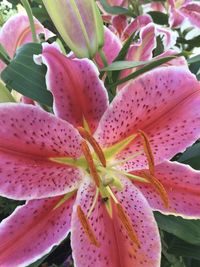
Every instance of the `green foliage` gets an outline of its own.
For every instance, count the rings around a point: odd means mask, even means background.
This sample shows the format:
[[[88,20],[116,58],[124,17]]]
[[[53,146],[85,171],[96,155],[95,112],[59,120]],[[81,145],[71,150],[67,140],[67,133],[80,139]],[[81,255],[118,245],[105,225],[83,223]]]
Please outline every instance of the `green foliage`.
[[[131,11],[122,7],[116,6],[110,6],[107,2],[106,0],[100,0],[101,5],[103,6],[104,10],[110,14],[117,15],[125,15],[129,16],[128,15],[132,16],[134,14]]]
[[[148,13],[152,18],[154,23],[155,22],[157,24],[164,25],[168,25],[168,21],[169,19],[168,15],[158,11],[149,11]]]
[[[1,78],[5,83],[7,87],[13,89],[26,96],[32,99],[48,106],[52,106],[52,101],[53,103],[51,92],[47,91],[46,84],[45,80],[46,70],[45,66],[40,66],[34,63],[33,59],[33,55],[39,55],[42,51],[42,45],[34,43],[26,44],[18,49],[14,58],[6,68],[5,68],[1,74]]]

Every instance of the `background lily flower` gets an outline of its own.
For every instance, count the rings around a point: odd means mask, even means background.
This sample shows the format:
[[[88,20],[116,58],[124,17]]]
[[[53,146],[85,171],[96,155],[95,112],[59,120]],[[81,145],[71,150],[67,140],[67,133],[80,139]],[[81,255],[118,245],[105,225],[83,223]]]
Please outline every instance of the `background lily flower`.
[[[0,31],[0,43],[3,45],[7,52],[11,59],[12,58],[13,58],[17,48],[26,43],[31,42],[32,42],[32,35],[29,22],[28,16],[22,13],[20,13],[13,16],[8,20],[6,22],[3,26]],[[35,23],[36,33],[39,34],[44,34],[44,36],[45,40],[55,35],[47,29],[36,19],[34,19]],[[0,73],[5,66],[5,65],[1,60],[0,63]]]
[[[161,211],[165,213],[197,218],[200,217],[199,201],[200,189],[198,183],[200,172],[183,165],[167,161],[176,153],[182,151],[200,136],[200,85],[194,76],[184,67],[158,68],[134,80],[120,91],[109,107],[108,99],[102,83],[98,78],[97,70],[89,60],[70,60],[63,55],[52,45],[44,46],[42,55],[36,60],[47,65],[47,87],[53,92],[55,116],[31,105],[19,104],[1,104],[0,109],[0,159],[1,163],[0,176],[0,193],[5,196],[29,201],[0,224],[0,266],[25,266],[45,254],[66,236],[71,227],[73,256],[77,267],[91,266],[95,263],[99,267],[121,265],[125,267],[135,266],[160,267],[160,244],[157,227],[151,209]],[[154,180],[148,180],[149,175],[155,175]],[[162,203],[165,196],[170,203]],[[86,127],[88,131],[80,130],[80,126]],[[105,158],[105,162],[101,159],[102,154]],[[72,112],[78,108],[78,113]],[[147,196],[147,202],[142,194]],[[90,105],[86,100],[90,98]],[[189,117],[185,117],[186,110]],[[90,141],[90,148],[86,145]],[[66,99],[64,103],[59,100]],[[95,117],[91,116],[95,112]]]
[[[116,58],[120,51],[124,42],[135,32],[135,35],[139,34],[139,40],[134,42],[130,46],[127,53],[126,58],[127,61],[147,61],[153,59],[153,50],[156,48],[157,44],[156,38],[159,36],[161,39],[163,44],[164,50],[163,57],[166,52],[173,48],[176,43],[177,37],[178,37],[177,33],[168,28],[161,27],[153,23],[149,15],[140,15],[129,24],[127,26],[122,33],[120,38],[115,29],[112,32],[113,24],[111,28],[104,27],[104,34],[105,42],[102,50],[104,53],[107,60],[108,64],[111,64],[115,58]],[[104,65],[98,53],[95,57],[95,61],[97,62],[99,68],[103,68]],[[125,77],[136,69],[128,69],[121,71],[121,77]],[[119,87],[123,87],[123,85]]]
[[[185,0],[180,1],[174,0],[168,0],[169,5],[170,9],[169,8],[170,14],[170,25],[173,27],[180,27],[185,20],[188,20],[192,26],[199,28],[200,28],[200,5],[197,1]]]
[[[103,23],[101,18],[100,13],[96,5],[95,1],[91,0],[72,0],[68,1],[64,0],[57,0],[50,2],[47,0],[42,0],[52,20],[60,34],[66,43],[70,48],[76,55],[77,57],[84,58],[93,58],[97,51],[102,47],[104,42],[103,35]]]

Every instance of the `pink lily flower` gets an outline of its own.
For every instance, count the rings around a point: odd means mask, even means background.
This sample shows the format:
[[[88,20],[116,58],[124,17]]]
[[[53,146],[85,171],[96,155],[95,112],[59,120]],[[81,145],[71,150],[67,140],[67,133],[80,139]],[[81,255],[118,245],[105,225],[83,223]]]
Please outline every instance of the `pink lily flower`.
[[[118,54],[122,47],[123,42],[135,32],[137,34],[138,32],[140,37],[138,42],[133,43],[130,47],[126,56],[126,60],[131,61],[145,61],[153,59],[153,51],[156,47],[157,43],[156,42],[156,37],[159,36],[161,37],[165,50],[165,52],[170,50],[176,43],[176,41],[178,34],[168,28],[161,27],[152,23],[151,17],[148,15],[143,15],[139,16],[135,19],[126,27],[121,35],[121,38],[118,37],[116,33],[116,28],[113,33],[113,31],[106,27],[104,27],[104,41],[105,39],[104,45],[102,49],[104,53],[107,60],[108,64],[111,64]],[[99,68],[104,67],[103,63],[98,53],[95,57],[95,61],[97,62]],[[134,69],[130,70],[131,69],[122,71],[122,78],[134,71]]]
[[[191,25],[195,27],[200,28],[200,3],[195,1],[187,0],[177,1],[179,0],[168,0],[170,15],[170,25],[173,27],[180,27],[184,21],[185,22],[187,20],[189,21]]]
[[[8,20],[6,22],[3,26],[0,31],[0,43],[3,45],[7,52],[11,59],[12,58],[13,58],[17,48],[26,43],[31,42],[32,42],[32,37],[28,16],[24,14],[20,13],[13,16]],[[35,21],[36,34],[44,34],[45,40],[55,35],[47,29],[36,19],[34,19]],[[0,62],[0,73],[6,65],[2,62]]]
[[[0,224],[0,266],[26,266],[51,250],[51,248],[65,238],[70,230],[75,267],[91,266],[95,264],[99,267],[128,267],[132,266],[159,267],[161,249],[158,231],[152,210],[158,210],[166,214],[178,214],[184,217],[199,218],[200,214],[200,188],[198,184],[200,173],[185,165],[167,161],[178,152],[183,151],[200,136],[200,86],[195,77],[184,67],[158,68],[136,79],[121,90],[110,106],[105,88],[99,79],[96,67],[87,59],[70,60],[59,52],[55,46],[45,45],[41,56],[35,59],[47,66],[47,84],[54,97],[54,108],[55,116],[31,105],[19,104],[1,104],[0,109],[0,194],[7,197],[27,200],[26,204],[16,209],[14,213]],[[184,116],[186,110],[189,120]]]
[[[126,58],[126,60],[131,61],[147,61],[153,59],[153,50],[156,48],[157,44],[156,40],[156,36],[160,35],[162,37],[162,41],[165,48],[165,52],[157,57],[156,56],[157,59],[168,55],[166,53],[170,54],[169,53],[170,48],[174,46],[176,42],[177,37],[177,33],[171,31],[171,30],[160,27],[154,27],[156,26],[152,23],[148,23],[146,26],[141,28],[140,34],[140,38],[138,42],[139,43],[132,44],[129,49]],[[127,76],[136,70],[140,68],[139,67],[137,68],[129,69],[121,71],[120,77],[122,78]],[[169,64],[174,63],[174,65],[177,65],[176,61],[180,61],[177,59],[173,61]],[[122,88],[124,85],[122,84],[118,89]],[[187,62],[185,65],[187,66]]]

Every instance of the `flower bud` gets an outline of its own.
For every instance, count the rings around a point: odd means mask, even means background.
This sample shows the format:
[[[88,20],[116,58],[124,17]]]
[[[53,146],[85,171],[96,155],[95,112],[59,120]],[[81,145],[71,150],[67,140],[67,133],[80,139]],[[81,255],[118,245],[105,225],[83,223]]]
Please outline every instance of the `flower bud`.
[[[97,51],[103,46],[104,40],[103,28],[103,24],[100,13],[94,0],[56,0],[52,1],[46,0],[42,0],[52,20],[60,34],[66,43],[70,48],[76,55],[76,56],[81,58],[85,57],[89,58],[93,58]]]

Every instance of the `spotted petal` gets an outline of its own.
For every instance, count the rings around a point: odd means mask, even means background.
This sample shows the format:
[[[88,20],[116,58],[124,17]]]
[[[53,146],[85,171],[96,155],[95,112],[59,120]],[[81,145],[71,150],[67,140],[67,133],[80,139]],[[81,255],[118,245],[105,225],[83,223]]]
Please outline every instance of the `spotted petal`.
[[[80,267],[84,266],[89,267],[95,265],[99,267],[103,267],[107,266],[112,267],[128,267],[132,266],[155,267],[160,267],[160,242],[157,227],[153,215],[147,202],[143,196],[131,183],[127,181],[122,192],[115,193],[121,203],[135,230],[140,241],[140,248],[130,240],[117,214],[116,208],[113,208],[113,217],[111,218],[105,208],[105,204],[100,197],[89,219],[89,221],[100,246],[98,247],[91,244],[79,221],[76,210],[77,210],[77,205],[80,205],[85,213],[86,215],[90,208],[94,197],[95,191],[94,187],[88,183],[86,184],[80,189],[77,200],[73,210],[72,221],[72,243],[73,255],[75,262],[75,266]]]
[[[11,198],[20,199],[26,199],[39,198],[63,194],[76,188],[81,178],[80,172],[75,168],[53,162],[48,159],[51,157],[70,157],[75,158],[81,155],[80,146],[81,138],[76,129],[68,123],[38,108],[31,105],[19,104],[1,104],[0,109],[0,194]]]
[[[72,123],[75,127],[84,125],[84,121],[86,121],[92,133],[96,128],[101,117],[108,105],[108,99],[106,90],[102,82],[98,77],[98,71],[94,64],[88,59],[73,60],[68,58],[59,52],[57,48],[53,45],[45,45],[43,49],[42,58],[37,58],[37,62],[40,59],[47,65],[48,70],[46,79],[48,89],[54,94],[54,111],[57,116]]]
[[[147,135],[151,146],[156,163],[162,162],[165,159],[169,159],[177,153],[184,150],[200,137],[200,112],[199,108],[200,102],[200,87],[199,83],[193,75],[184,67],[176,67],[170,66],[166,68],[158,68],[146,74],[141,76],[122,89],[112,103],[110,107],[105,113],[95,134],[96,138],[104,147],[108,147],[122,140],[126,137],[135,134],[140,130],[144,131]],[[118,155],[118,159],[123,159],[132,155],[138,151],[143,151],[139,136]],[[145,168],[146,164],[145,156],[142,155],[130,161],[125,165],[125,169],[131,170]]]
[[[13,57],[17,48],[23,44],[27,43],[32,41],[32,36],[28,17],[26,15],[22,14],[17,14],[15,15],[14,15],[5,23],[1,29],[0,34],[0,42],[5,48],[11,58]],[[54,34],[48,30],[44,28],[42,24],[36,19],[34,19],[37,34],[44,34],[44,38],[47,39],[53,36],[54,36]],[[1,62],[0,63],[0,71],[2,70],[5,65]]]
[[[0,266],[12,267],[21,266],[27,266],[49,252],[56,245],[57,245],[67,236],[70,229],[71,214],[74,201],[73,197],[63,204],[56,208],[55,208],[60,200],[60,197],[46,199],[29,201],[24,205],[17,208],[12,215],[3,221],[0,225]]]
[[[146,198],[149,202],[150,206],[155,210],[161,211],[165,214],[170,214],[179,215],[185,218],[200,218],[200,171],[193,170],[190,166],[178,163],[179,162],[170,162],[166,161],[156,166],[155,171],[155,176],[163,185],[168,195],[169,199],[169,208],[164,208],[162,201],[158,194],[150,184],[138,183],[134,183],[142,192]],[[137,174],[141,174],[141,172],[136,172]]]

